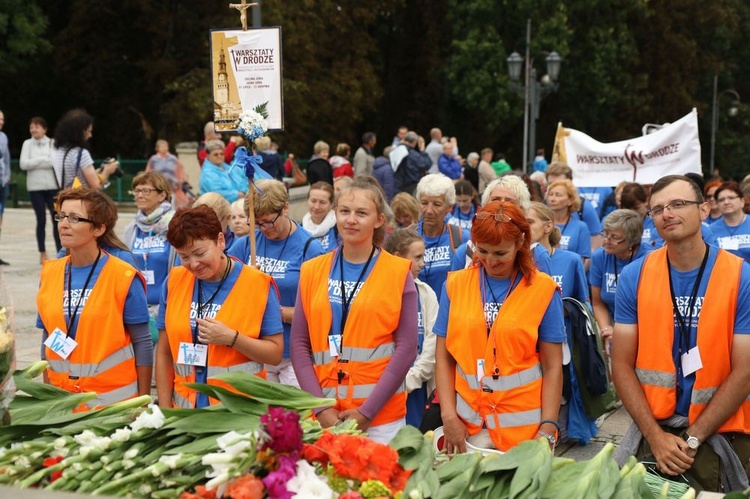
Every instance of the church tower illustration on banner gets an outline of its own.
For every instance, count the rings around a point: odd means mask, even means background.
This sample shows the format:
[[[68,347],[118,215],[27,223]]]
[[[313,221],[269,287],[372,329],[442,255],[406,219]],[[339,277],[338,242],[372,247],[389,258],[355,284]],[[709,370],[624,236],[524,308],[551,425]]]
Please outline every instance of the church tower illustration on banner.
[[[216,103],[223,107],[229,102],[229,86],[228,82],[224,48],[222,43],[219,58],[219,69],[217,81],[216,96]]]

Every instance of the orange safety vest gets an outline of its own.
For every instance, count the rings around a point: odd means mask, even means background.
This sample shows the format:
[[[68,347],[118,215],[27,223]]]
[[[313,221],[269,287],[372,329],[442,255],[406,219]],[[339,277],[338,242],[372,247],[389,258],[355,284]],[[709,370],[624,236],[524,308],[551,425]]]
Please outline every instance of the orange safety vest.
[[[329,348],[329,336],[333,318],[329,295],[329,276],[337,250],[307,261],[302,266],[299,284],[302,305],[308,325],[315,374],[326,398],[336,398],[337,403],[334,407],[340,411],[359,408],[373,391],[391,358],[395,348],[393,333],[398,327],[401,311],[404,288],[411,266],[411,261],[381,251],[369,275],[352,302],[343,334],[340,356],[331,356]],[[393,422],[405,417],[406,411],[406,388],[403,382],[370,424],[376,426]],[[340,385],[338,378],[339,369],[346,374]]]
[[[536,273],[531,283],[523,276],[501,307],[488,338],[481,292],[480,266],[448,273],[446,288],[450,302],[446,341],[446,348],[456,361],[455,380],[457,414],[465,423],[470,434],[477,434],[485,425],[497,450],[506,451],[523,441],[534,438],[541,422],[542,372],[537,346],[538,330],[548,305],[558,288],[552,278],[540,272]],[[484,359],[485,373],[480,382],[477,378],[477,361]],[[493,349],[496,349],[498,373],[497,380],[492,374],[494,367]],[[494,344],[489,340],[494,337]]]
[[[80,309],[75,339],[78,344],[66,360],[45,346],[45,353],[50,366],[47,371],[50,384],[71,392],[96,392],[98,396],[75,410],[84,411],[138,396],[138,381],[132,342],[123,322],[123,315],[127,295],[133,279],[138,276],[146,290],[145,280],[131,265],[107,253],[107,259],[92,287],[86,303]],[[65,290],[65,269],[71,259],[67,257],[45,262],[42,269],[37,300],[38,311],[45,329],[51,334],[57,328],[66,333],[67,329],[63,308],[63,298]]]
[[[652,413],[657,420],[666,419],[675,413],[677,401],[677,383],[676,368],[672,355],[675,326],[673,307],[665,305],[670,301],[669,277],[667,271],[667,247],[653,252],[647,256],[643,264],[637,294],[637,311],[639,327],[638,344],[635,371],[640,382]],[[697,330],[697,344],[704,366],[696,372],[688,417],[690,424],[694,423],[710,401],[718,388],[731,372],[731,358],[734,328],[743,259],[719,249],[714,267],[709,278],[704,300],[705,305],[701,308]],[[737,432],[750,433],[750,402],[746,399],[734,414],[721,425],[718,432]]]
[[[192,329],[190,325],[191,306],[195,281],[195,276],[183,267],[173,267],[168,278],[168,291],[165,315],[165,325],[174,364],[175,377],[173,391],[173,403],[175,407],[186,408],[195,408],[197,392],[184,384],[196,382],[195,366],[177,363],[180,343],[193,343]],[[236,260],[234,265],[241,265],[241,270],[215,319],[244,335],[253,338],[259,338],[262,319],[265,311],[272,278],[254,268],[243,265]],[[207,361],[207,369],[208,383],[230,389],[230,385],[210,378],[226,372],[239,371],[265,378],[266,374],[263,364],[248,358],[235,349],[228,346],[210,344],[208,348]],[[219,403],[217,399],[209,398],[211,404]]]

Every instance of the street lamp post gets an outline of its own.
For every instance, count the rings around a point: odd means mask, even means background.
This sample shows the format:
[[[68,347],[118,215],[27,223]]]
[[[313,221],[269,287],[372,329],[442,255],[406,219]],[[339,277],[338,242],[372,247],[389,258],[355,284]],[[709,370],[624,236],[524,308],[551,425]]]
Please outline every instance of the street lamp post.
[[[738,112],[738,106],[741,100],[739,95],[734,89],[728,89],[718,92],[718,73],[715,73],[714,76],[711,129],[710,156],[710,176],[713,177],[715,172],[715,151],[716,133],[718,129],[719,113],[719,101],[721,96],[725,94],[731,94],[735,99],[728,111],[729,116],[735,116]]]
[[[527,46],[525,62],[518,52],[513,52],[507,59],[509,75],[513,89],[525,96],[523,158],[526,163],[526,169],[532,163],[536,148],[536,122],[539,117],[539,111],[541,100],[558,89],[558,80],[562,59],[554,50],[545,57],[547,73],[537,80],[537,73],[529,56],[530,28],[530,20],[527,29]],[[526,78],[522,87],[520,83],[521,68],[526,61]]]

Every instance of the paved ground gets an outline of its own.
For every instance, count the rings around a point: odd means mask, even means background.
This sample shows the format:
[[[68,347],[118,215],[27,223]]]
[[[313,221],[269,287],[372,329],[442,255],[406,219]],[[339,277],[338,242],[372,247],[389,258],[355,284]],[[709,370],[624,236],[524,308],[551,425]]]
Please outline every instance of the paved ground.
[[[13,310],[13,318],[17,344],[17,360],[19,368],[25,366],[39,359],[41,335],[39,330],[35,327],[37,310],[36,305],[36,294],[41,266],[35,240],[35,220],[33,212],[30,208],[18,208],[5,210],[2,234],[0,238],[0,258],[9,262],[9,266],[0,267],[0,304]],[[630,423],[630,418],[624,409],[620,408],[607,416],[602,425],[598,436],[587,446],[577,446],[564,445],[560,447],[559,454],[576,459],[588,459],[594,455],[608,442],[618,443]],[[118,225],[118,234],[133,218],[133,213],[121,213]],[[49,254],[54,253],[54,240],[48,227],[47,248]]]

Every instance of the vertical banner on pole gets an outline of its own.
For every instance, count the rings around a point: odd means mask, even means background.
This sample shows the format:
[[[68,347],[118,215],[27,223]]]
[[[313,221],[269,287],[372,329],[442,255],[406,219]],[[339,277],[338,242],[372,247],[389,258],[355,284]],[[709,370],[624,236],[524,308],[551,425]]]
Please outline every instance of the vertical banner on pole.
[[[280,131],[284,129],[282,73],[281,27],[251,28],[247,30],[210,30],[210,36],[214,107],[214,121],[217,132],[235,132],[240,115],[245,110],[260,108],[266,111],[269,131]]]

